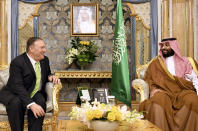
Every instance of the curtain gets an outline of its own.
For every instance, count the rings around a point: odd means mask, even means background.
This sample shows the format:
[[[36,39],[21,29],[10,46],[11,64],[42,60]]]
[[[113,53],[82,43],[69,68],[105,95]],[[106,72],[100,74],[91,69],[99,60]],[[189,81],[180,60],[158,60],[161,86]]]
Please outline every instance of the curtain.
[[[43,2],[52,1],[50,0],[12,0],[11,3],[11,33],[12,31],[11,38],[11,59],[14,59],[18,54],[18,1],[20,1],[28,3],[36,3],[34,4]]]
[[[151,18],[150,22],[151,20],[150,24],[151,22],[150,26],[151,30],[150,31],[150,43],[151,47],[150,49],[151,53],[149,54],[151,54],[151,58],[155,57],[157,54],[157,49],[158,45],[157,47],[158,39],[158,10],[157,6],[158,8],[158,4],[157,0],[123,0],[123,2],[127,2],[135,4],[145,3],[146,2],[150,2],[151,10]]]
[[[15,58],[18,54],[18,1],[16,0],[12,0],[11,3],[11,33],[12,31],[11,36],[11,59]]]

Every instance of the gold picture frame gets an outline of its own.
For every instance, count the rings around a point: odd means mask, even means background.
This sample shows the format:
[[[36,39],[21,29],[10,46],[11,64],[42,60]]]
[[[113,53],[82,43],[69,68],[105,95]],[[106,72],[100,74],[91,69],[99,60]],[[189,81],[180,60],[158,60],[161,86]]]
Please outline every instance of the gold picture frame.
[[[75,4],[71,4],[71,36],[98,36],[98,4],[92,3],[79,3]]]

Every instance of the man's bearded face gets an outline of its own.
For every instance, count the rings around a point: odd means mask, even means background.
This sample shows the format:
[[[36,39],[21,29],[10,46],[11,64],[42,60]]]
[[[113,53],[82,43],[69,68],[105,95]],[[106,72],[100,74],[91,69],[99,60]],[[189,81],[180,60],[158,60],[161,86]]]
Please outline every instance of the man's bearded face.
[[[169,42],[165,42],[161,44],[161,51],[164,58],[171,56],[175,55],[174,54],[174,52],[171,48]]]

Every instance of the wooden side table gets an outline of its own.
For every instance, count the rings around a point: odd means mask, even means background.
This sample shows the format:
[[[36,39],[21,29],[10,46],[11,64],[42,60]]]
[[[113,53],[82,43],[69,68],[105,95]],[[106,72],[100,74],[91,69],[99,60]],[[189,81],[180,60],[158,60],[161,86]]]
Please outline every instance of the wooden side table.
[[[162,131],[159,128],[150,122],[146,120],[140,120],[142,121],[135,122],[132,124],[125,122],[121,122],[119,127],[115,130],[118,131]],[[58,127],[58,131],[93,131],[93,130],[88,128],[87,125],[84,124],[78,121],[72,120],[59,120]]]
[[[93,130],[88,128],[87,125],[84,124],[79,121],[73,120],[59,120],[58,125],[58,131],[93,131]]]

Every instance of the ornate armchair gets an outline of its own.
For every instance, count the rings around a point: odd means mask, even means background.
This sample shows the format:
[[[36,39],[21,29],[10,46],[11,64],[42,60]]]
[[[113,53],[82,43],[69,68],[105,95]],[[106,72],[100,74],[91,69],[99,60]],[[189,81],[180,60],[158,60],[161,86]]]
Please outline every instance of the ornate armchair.
[[[136,90],[139,95],[140,93],[140,102],[144,101],[144,100],[149,98],[149,88],[148,84],[144,81],[144,76],[149,65],[152,61],[152,60],[148,63],[143,65],[139,65],[136,67],[137,79],[133,80],[132,83],[132,87]]]
[[[56,131],[57,120],[58,110],[59,110],[58,105],[59,92],[62,87],[62,85],[61,84],[57,85],[54,85],[50,82],[48,82],[46,86],[46,90],[48,97],[46,104],[47,105],[47,109],[43,125],[43,130],[49,130],[47,129],[51,127],[52,131]],[[5,106],[2,104],[0,104],[0,130],[11,130],[10,127],[8,120],[8,119]],[[3,68],[5,69],[0,69],[0,90],[1,90],[3,86],[7,83],[9,75],[9,68]],[[27,127],[27,118],[25,115],[25,120],[24,125],[26,129]]]

